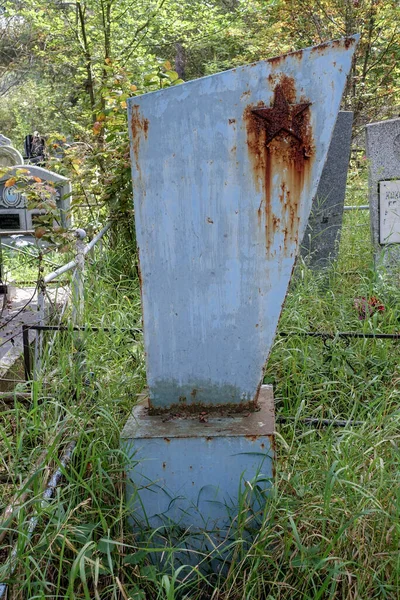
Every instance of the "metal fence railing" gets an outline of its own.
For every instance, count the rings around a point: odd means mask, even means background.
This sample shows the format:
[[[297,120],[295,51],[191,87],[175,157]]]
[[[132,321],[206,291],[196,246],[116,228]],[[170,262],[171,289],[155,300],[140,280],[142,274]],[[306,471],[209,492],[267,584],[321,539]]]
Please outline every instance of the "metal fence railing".
[[[89,243],[85,245],[86,232],[82,229],[75,229],[75,258],[67,263],[58,267],[51,272],[43,276],[39,275],[38,279],[35,283],[35,291],[27,304],[33,300],[37,293],[37,322],[38,328],[34,329],[33,325],[24,325],[22,333],[24,350],[26,355],[26,347],[30,345],[29,332],[32,328],[35,332],[34,344],[35,346],[33,372],[34,378],[40,370],[43,353],[43,328],[46,324],[46,295],[51,302],[47,288],[51,284],[56,283],[62,275],[72,271],[71,295],[72,299],[72,326],[78,326],[82,320],[84,308],[84,283],[85,261],[86,257],[102,239],[112,225],[110,221],[97,233]],[[33,258],[39,259],[39,255],[35,255],[27,249],[6,244],[5,247]],[[0,241],[2,236],[23,235],[33,235],[35,231],[10,231],[0,231]],[[59,310],[61,319],[67,307],[70,294],[66,294],[64,301]],[[57,265],[53,262],[40,255],[40,260],[43,260],[53,267]],[[16,335],[21,335],[21,330],[18,326],[18,334],[12,335],[7,341],[12,341]],[[7,325],[17,315],[13,315],[3,326]],[[6,290],[7,286],[3,282],[3,276],[1,272],[1,283]],[[54,345],[55,335],[50,345]],[[27,307],[26,305],[17,314]]]

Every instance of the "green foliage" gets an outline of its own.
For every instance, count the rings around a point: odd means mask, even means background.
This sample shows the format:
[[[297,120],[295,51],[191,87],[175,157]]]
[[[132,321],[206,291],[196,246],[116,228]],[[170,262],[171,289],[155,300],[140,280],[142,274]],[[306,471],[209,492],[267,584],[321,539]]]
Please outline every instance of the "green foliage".
[[[243,49],[237,60],[243,62],[260,59],[314,45],[330,40],[357,33],[361,36],[343,101],[343,108],[355,111],[355,124],[359,126],[383,116],[397,116],[400,99],[400,32],[399,28],[400,16],[400,6],[396,0],[321,0],[317,2],[310,0],[279,0],[266,3],[262,0],[240,3],[243,8],[241,26],[236,28],[235,35]]]
[[[376,116],[392,116],[399,101],[399,5],[393,0],[320,0],[215,0],[205,3],[199,0],[145,2],[141,0],[26,1],[19,3],[3,0],[7,13],[0,40],[0,94],[0,129],[21,145],[24,135],[36,129],[47,134],[51,168],[73,178],[75,223],[94,228],[110,216],[114,221],[113,236],[106,253],[97,252],[86,273],[85,323],[89,331],[79,336],[70,330],[57,335],[29,402],[1,406],[0,443],[1,470],[11,476],[10,484],[0,487],[2,509],[44,447],[48,449],[46,460],[29,481],[29,494],[13,522],[6,527],[5,551],[17,542],[17,571],[12,577],[6,564],[1,567],[1,579],[11,584],[11,598],[105,598],[213,600],[393,598],[398,597],[400,522],[398,451],[400,361],[398,344],[379,340],[316,340],[297,335],[307,330],[377,332],[399,331],[399,281],[373,271],[366,213],[346,213],[339,259],[332,269],[315,275],[302,262],[298,265],[279,328],[292,333],[289,338],[277,337],[266,371],[266,381],[274,383],[277,415],[277,473],[263,524],[250,546],[244,551],[245,520],[240,520],[231,563],[219,574],[202,575],[198,568],[171,568],[172,545],[162,549],[169,562],[165,570],[152,565],[149,547],[133,536],[129,523],[130,507],[125,504],[126,457],[119,447],[119,432],[145,382],[139,285],[136,275],[126,100],[131,96],[177,84],[188,79],[358,31],[363,35],[345,97],[345,106],[356,110],[358,125]],[[46,478],[45,464],[57,466],[59,445],[64,446],[72,437],[78,440],[72,463],[53,501],[40,502]],[[348,203],[365,203],[366,181],[365,168],[351,172]],[[304,424],[303,417],[363,420],[362,425],[316,430]],[[360,321],[355,300],[375,296],[386,308]],[[30,201],[49,203],[41,182],[25,181],[22,171],[20,181],[31,186]],[[33,538],[27,541],[28,518],[35,510],[40,522]],[[92,327],[110,327],[110,331],[91,332]]]
[[[400,353],[398,342],[378,340],[353,340],[348,344],[338,339],[325,342],[296,335],[306,330],[329,331],[391,332],[400,330],[399,287],[373,271],[364,213],[346,213],[339,258],[330,270],[312,274],[303,263],[298,265],[279,328],[294,334],[288,338],[277,337],[266,371],[266,380],[274,383],[277,419],[277,454],[275,482],[265,510],[265,518],[253,541],[246,545],[246,519],[238,518],[232,559],[220,573],[203,574],[200,568],[171,566],[175,547],[155,547],[151,534],[143,540],[133,535],[128,519],[132,507],[126,504],[124,474],[131,464],[119,445],[119,433],[146,380],[138,280],[120,270],[131,255],[129,245],[97,252],[86,272],[85,333],[64,332],[57,335],[51,356],[47,354],[41,379],[35,384],[30,404],[15,399],[14,405],[2,406],[0,432],[1,470],[11,474],[10,485],[0,487],[2,507],[44,448],[49,448],[45,463],[56,464],[59,444],[64,447],[73,436],[78,441],[73,460],[53,500],[44,504],[39,500],[47,476],[43,465],[30,482],[30,492],[14,522],[7,525],[6,551],[18,540],[17,571],[12,578],[3,566],[0,578],[11,584],[11,598],[131,598],[137,600],[228,600],[291,599],[396,598],[399,584],[400,503],[398,457]],[[360,321],[355,298],[378,296],[386,309]],[[348,204],[364,203],[365,175],[364,170],[351,172]],[[362,424],[316,429],[303,422],[304,417],[359,420]],[[26,541],[27,522],[33,510],[38,511],[39,523],[31,542]],[[165,555],[165,569],[152,565],[154,552]],[[201,556],[198,563],[205,568],[211,556]],[[110,327],[110,331],[91,332],[91,327]],[[213,559],[222,562],[226,559],[215,550]],[[245,507],[248,500],[244,493],[240,503]],[[183,535],[175,546],[186,542]]]
[[[128,139],[126,117],[126,101],[130,96],[181,83],[182,78],[189,79],[247,62],[268,57],[359,31],[362,35],[344,98],[344,107],[355,111],[356,126],[379,116],[392,116],[400,102],[399,90],[400,64],[399,6],[396,0],[356,0],[325,0],[316,4],[307,0],[215,0],[205,3],[200,0],[145,2],[141,0],[76,0],[72,2],[27,0],[23,3],[5,2],[2,43],[4,48],[2,61],[4,86],[12,74],[11,89],[0,100],[0,129],[20,144],[27,133],[37,130],[48,135],[51,160],[50,167],[72,177],[74,184],[74,209],[81,225],[95,227],[111,214],[118,224],[116,235],[122,235],[126,241],[134,242]],[[17,51],[10,54],[5,51],[13,43]]]

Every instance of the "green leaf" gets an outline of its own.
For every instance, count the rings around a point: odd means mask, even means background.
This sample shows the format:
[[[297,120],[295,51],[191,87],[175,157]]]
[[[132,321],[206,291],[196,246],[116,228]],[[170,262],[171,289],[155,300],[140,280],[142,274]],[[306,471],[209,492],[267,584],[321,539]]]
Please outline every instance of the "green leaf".
[[[171,81],[175,81],[180,78],[179,77],[178,73],[175,71],[169,70],[164,73],[168,76]]]
[[[156,74],[152,73],[151,73],[144,75],[144,82],[147,83],[156,83],[158,82],[158,78]]]
[[[114,551],[116,548],[114,541],[110,539],[106,538],[101,538],[97,543],[97,550],[102,553],[107,554]]]
[[[153,565],[149,565],[141,568],[140,571],[141,576],[155,583],[157,582],[157,573],[156,569]]]
[[[147,556],[149,554],[144,550],[139,550],[133,554],[130,554],[124,557],[123,562],[125,564],[136,565],[142,563]]]

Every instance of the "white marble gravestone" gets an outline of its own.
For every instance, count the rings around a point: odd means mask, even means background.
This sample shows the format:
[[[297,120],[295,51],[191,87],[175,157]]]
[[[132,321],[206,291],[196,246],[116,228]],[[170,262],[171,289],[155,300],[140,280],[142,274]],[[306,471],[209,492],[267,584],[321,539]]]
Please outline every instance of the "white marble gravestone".
[[[366,125],[366,151],[369,164],[369,196],[372,239],[374,246],[376,265],[383,264],[387,266],[396,264],[400,273],[400,118],[393,119]]]
[[[11,139],[7,137],[0,133],[0,146],[10,146],[11,144]]]

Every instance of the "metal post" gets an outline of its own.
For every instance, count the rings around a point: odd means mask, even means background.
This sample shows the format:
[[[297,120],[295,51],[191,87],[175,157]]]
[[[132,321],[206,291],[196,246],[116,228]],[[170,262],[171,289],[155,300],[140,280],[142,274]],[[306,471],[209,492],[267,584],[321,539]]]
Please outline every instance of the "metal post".
[[[80,324],[83,317],[84,305],[84,279],[85,257],[85,247],[84,240],[86,236],[86,232],[82,229],[78,229],[75,231],[76,241],[76,268],[73,277],[73,286],[72,293],[73,299],[72,316],[73,324],[75,325]]]
[[[29,326],[24,324],[22,327],[23,345],[24,363],[25,377],[26,381],[30,381],[32,377],[32,372],[31,357],[29,339]]]
[[[82,324],[84,309],[84,276],[86,247],[83,240],[86,236],[86,232],[82,229],[75,230],[76,242],[76,267],[73,274],[72,291],[72,298],[73,302],[72,311],[72,322],[74,326]],[[78,333],[75,339],[76,355],[75,360],[77,381],[76,385],[83,380],[85,369],[85,355],[83,339],[79,333]]]
[[[0,294],[6,294],[7,292],[7,287],[3,279],[4,274],[3,261],[2,240],[0,235]]]
[[[34,371],[33,374],[35,380],[39,372],[40,372],[42,364],[43,342],[43,331],[37,330],[36,334],[35,345]],[[38,325],[45,325],[45,292],[46,288],[43,280],[39,282],[38,289],[37,309],[38,315]]]

